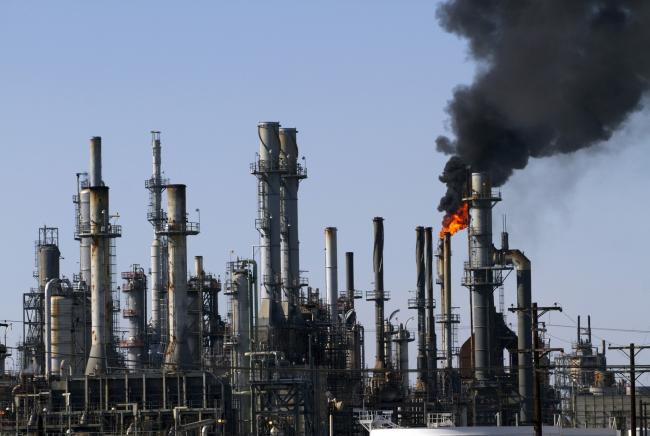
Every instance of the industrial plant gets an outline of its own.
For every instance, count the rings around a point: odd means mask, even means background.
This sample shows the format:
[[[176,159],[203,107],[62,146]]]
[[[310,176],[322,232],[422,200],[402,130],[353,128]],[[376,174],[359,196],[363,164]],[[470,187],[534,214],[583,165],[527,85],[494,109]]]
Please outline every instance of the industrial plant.
[[[187,187],[164,178],[160,132],[152,131],[152,175],[144,181],[150,202],[141,214],[151,225],[150,263],[133,264],[127,271],[117,271],[116,242],[123,232],[111,214],[109,186],[113,169],[102,167],[102,153],[112,152],[99,137],[90,138],[89,167],[76,175],[77,190],[73,196],[75,222],[69,223],[79,247],[79,271],[60,271],[59,229],[43,225],[37,231],[35,288],[23,294],[23,336],[19,344],[0,347],[0,425],[2,434],[31,435],[192,435],[297,436],[395,434],[415,429],[493,428],[497,433],[461,433],[465,434],[509,434],[507,427],[539,431],[549,428],[586,429],[586,435],[641,426],[641,405],[650,395],[625,382],[606,362],[606,347],[592,344],[590,317],[585,328],[579,325],[574,349],[552,354],[539,319],[544,312],[562,310],[558,305],[536,300],[531,283],[532,260],[525,255],[523,246],[512,246],[505,231],[494,237],[493,206],[503,200],[486,173],[467,170],[459,211],[447,215],[440,230],[427,225],[415,227],[413,250],[413,296],[391,294],[384,286],[384,218],[367,217],[375,239],[372,247],[358,247],[372,253],[374,280],[370,290],[361,293],[355,280],[355,253],[338,254],[336,227],[323,227],[326,279],[321,288],[310,283],[300,268],[299,188],[309,173],[299,157],[298,130],[263,121],[257,127],[259,150],[250,166],[250,196],[257,195],[258,214],[249,218],[259,233],[259,256],[232,259],[220,276],[207,272],[201,254],[189,258],[187,237],[200,237],[200,223],[188,221]],[[511,329],[494,297],[508,276],[516,282],[515,326]],[[469,258],[457,260],[463,265],[463,277],[452,277],[451,237],[466,228]],[[415,321],[412,326],[395,320],[390,298],[407,299]],[[457,307],[468,302],[471,308],[470,333],[461,337]],[[374,325],[364,325],[356,314],[360,304],[374,307]],[[18,368],[5,369],[4,361],[14,349]],[[339,260],[343,261],[345,282],[339,287]],[[366,345],[375,357],[367,358]]]

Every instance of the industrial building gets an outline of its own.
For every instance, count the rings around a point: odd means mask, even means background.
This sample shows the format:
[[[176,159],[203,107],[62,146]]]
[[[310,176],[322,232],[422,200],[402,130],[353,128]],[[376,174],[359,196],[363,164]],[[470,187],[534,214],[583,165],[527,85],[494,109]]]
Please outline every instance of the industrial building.
[[[579,328],[574,351],[551,359],[537,321],[541,313],[561,307],[537,304],[531,284],[531,261],[524,253],[524,247],[511,248],[507,232],[501,232],[499,248],[494,245],[492,207],[502,199],[486,173],[469,171],[462,206],[439,233],[430,226],[415,227],[413,283],[417,292],[407,302],[415,317],[414,330],[406,323],[396,323],[390,304],[391,294],[384,286],[384,218],[368,218],[374,237],[373,247],[358,247],[373,253],[374,287],[362,294],[355,283],[355,253],[345,252],[345,285],[338,288],[337,228],[324,227],[326,281],[322,292],[302,275],[300,267],[299,187],[309,174],[299,158],[298,130],[263,121],[257,125],[259,148],[256,161],[250,165],[250,193],[257,196],[258,214],[249,220],[259,233],[259,258],[238,257],[227,264],[222,280],[204,269],[203,256],[195,255],[190,269],[187,240],[200,234],[201,224],[187,220],[187,187],[163,178],[161,133],[152,131],[152,174],[144,184],[150,195],[146,218],[152,227],[149,265],[135,263],[126,271],[117,271],[115,242],[123,232],[110,213],[110,169],[103,171],[101,137],[90,139],[89,168],[77,175],[77,192],[73,195],[75,239],[79,242],[79,271],[60,272],[58,228],[38,228],[36,287],[23,294],[23,339],[16,349],[20,354],[19,372],[4,370],[7,343],[0,350],[1,369],[0,396],[2,434],[265,435],[306,436],[384,434],[418,434],[414,428],[487,427],[538,427],[554,434],[551,426],[629,429],[629,390],[607,367],[604,348],[593,350],[590,325],[586,333]],[[467,292],[453,289],[451,235],[467,227],[469,258],[463,261],[464,276],[454,279],[469,291],[471,334],[459,339],[460,318],[453,305],[467,304]],[[493,296],[511,272],[517,285],[515,330],[509,327]],[[375,325],[364,326],[356,314],[361,303],[374,306]],[[375,358],[366,361],[366,341],[374,341]],[[416,361],[409,361],[409,349],[415,347]],[[226,308],[219,305],[219,294],[226,296]],[[638,394],[639,409],[648,397]]]

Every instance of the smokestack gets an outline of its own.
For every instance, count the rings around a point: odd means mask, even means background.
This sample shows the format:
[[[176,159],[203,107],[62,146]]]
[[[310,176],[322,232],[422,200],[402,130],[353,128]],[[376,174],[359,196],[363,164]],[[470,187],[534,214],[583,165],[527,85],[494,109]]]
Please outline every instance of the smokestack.
[[[95,136],[90,139],[90,158],[89,181],[89,187],[98,187],[103,185],[102,178],[101,146],[101,137]]]
[[[280,149],[279,134],[280,123],[276,122],[262,122],[257,125],[260,142],[258,162],[254,163],[252,173],[258,177],[258,195],[259,215],[256,221],[256,226],[260,234],[261,300],[261,308],[259,316],[259,324],[270,327],[271,343],[274,333],[273,328],[279,326],[283,319],[280,291],[280,275],[281,271],[280,246],[281,214],[279,162]]]
[[[422,391],[426,389],[427,372],[426,349],[425,339],[426,335],[425,283],[426,279],[425,271],[424,228],[419,225],[416,229],[416,261],[417,283],[416,296],[417,320],[418,340],[417,367],[418,371],[417,376],[417,389]]]
[[[531,159],[575,152],[606,141],[624,124],[631,114],[644,107],[642,100],[649,88],[650,65],[647,61],[646,46],[650,36],[650,29],[646,24],[650,18],[650,10],[646,2],[586,1],[577,2],[493,1],[454,0],[441,3],[436,14],[443,28],[467,40],[471,55],[482,68],[470,86],[458,86],[447,106],[453,138],[441,136],[437,140],[438,150],[451,156],[440,179],[447,184],[447,192],[440,202],[439,211],[454,212],[460,206],[464,180],[463,173],[466,166],[489,175],[494,186],[501,186],[515,170],[522,170]]]
[[[109,188],[102,186],[89,187],[90,203],[90,226],[88,235],[91,241],[91,278],[90,282],[91,300],[91,347],[86,368],[86,375],[100,375],[106,373],[108,366],[107,359],[110,352],[112,332],[112,308],[110,284],[109,238],[110,234],[109,215]]]
[[[429,402],[436,398],[437,388],[437,343],[435,329],[434,307],[435,308],[433,281],[433,239],[431,226],[424,229],[425,235],[425,265],[426,287],[426,351],[428,375],[427,378],[429,385]]]
[[[467,269],[471,276],[470,285],[473,301],[474,348],[475,379],[480,382],[490,379],[491,374],[491,343],[492,335],[490,319],[493,311],[493,298],[492,293],[495,286],[493,275],[492,242],[492,207],[499,198],[492,197],[490,180],[486,173],[472,173],[471,180],[469,247],[470,260]]]
[[[188,369],[199,361],[198,350],[190,350],[188,332],[191,327],[188,296],[187,277],[187,235],[198,235],[198,225],[194,223],[188,223],[186,215],[186,186],[181,184],[167,185],[168,220],[166,233],[168,240],[168,341],[165,356],[165,365],[172,370],[179,370]]]
[[[518,350],[529,350],[518,353],[518,391],[522,400],[520,414],[520,419],[522,423],[531,422],[532,418],[532,407],[533,381],[531,368],[533,363],[531,350],[532,346],[532,319],[531,262],[520,250],[508,250],[505,257],[506,263],[514,265],[516,269],[517,279],[517,328]]]
[[[345,252],[346,262],[346,278],[347,298],[351,309],[353,309],[355,304],[354,302],[355,298],[354,275],[354,252]]]
[[[445,233],[443,240],[443,248],[442,252],[443,270],[442,305],[444,336],[446,367],[451,370],[453,363],[453,337],[452,326],[453,322],[452,317],[452,300],[451,277],[451,237],[450,233]]]
[[[333,227],[326,227],[325,232],[326,271],[326,285],[331,317],[333,324],[338,324],[338,280],[337,257],[337,229]]]
[[[287,295],[288,312],[289,318],[295,322],[300,316],[298,309],[298,304],[300,293],[299,235],[298,230],[298,190],[300,181],[306,177],[306,172],[298,163],[298,149],[296,137],[297,132],[296,128],[279,128],[280,150],[280,169],[283,173],[282,182],[281,211],[282,215],[281,224],[281,249],[282,253],[281,266],[282,285],[284,289],[283,296]]]
[[[375,286],[374,294],[370,300],[375,300],[375,318],[376,340],[376,354],[375,369],[386,369],[386,357],[384,353],[384,345],[385,341],[384,332],[384,270],[383,259],[384,237],[383,218],[379,217],[373,218],[374,234],[373,263]]]

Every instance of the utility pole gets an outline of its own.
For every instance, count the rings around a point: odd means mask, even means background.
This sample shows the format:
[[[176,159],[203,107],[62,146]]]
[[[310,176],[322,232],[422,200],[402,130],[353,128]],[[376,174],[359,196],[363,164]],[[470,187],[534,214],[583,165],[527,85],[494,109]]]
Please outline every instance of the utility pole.
[[[611,346],[607,347],[611,350],[619,350],[629,357],[630,361],[630,374],[631,392],[630,396],[631,406],[631,420],[630,424],[633,436],[636,436],[637,421],[636,400],[636,383],[635,360],[637,354],[644,349],[650,348],[650,346],[639,346],[632,343],[628,346],[617,346],[615,347]]]
[[[563,348],[543,348],[540,342],[539,331],[540,333],[539,322],[539,318],[550,311],[562,311],[561,307],[556,305],[544,307],[539,307],[537,303],[533,303],[530,308],[523,307],[509,308],[510,312],[528,312],[532,318],[533,350],[517,350],[519,353],[532,352],[533,356],[533,397],[534,403],[533,412],[534,436],[542,436],[542,427],[543,423],[542,414],[542,408],[541,375],[540,362],[543,357],[553,351],[563,351]]]

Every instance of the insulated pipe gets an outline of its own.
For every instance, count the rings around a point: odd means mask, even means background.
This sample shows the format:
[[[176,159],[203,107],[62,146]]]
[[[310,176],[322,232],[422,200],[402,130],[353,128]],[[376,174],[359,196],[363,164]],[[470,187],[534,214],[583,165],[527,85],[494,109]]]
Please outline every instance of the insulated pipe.
[[[445,335],[445,350],[446,368],[452,368],[453,352],[452,316],[451,261],[451,234],[447,232],[444,234],[443,241],[443,252],[442,256],[443,262],[443,292],[444,294],[442,310],[445,321],[444,327]]]
[[[45,330],[44,338],[46,355],[45,356],[45,376],[49,377],[52,371],[51,364],[51,330],[50,326],[51,322],[51,312],[50,297],[51,297],[53,288],[58,284],[58,278],[52,278],[46,283],[44,290],[44,332]]]
[[[112,313],[112,305],[108,299],[110,295],[110,281],[108,251],[109,243],[108,239],[109,223],[109,189],[103,185],[89,188],[90,199],[91,275],[90,285],[91,299],[91,347],[85,371],[86,375],[98,375],[105,374],[107,369],[107,355],[108,349],[112,344],[106,340],[111,337]]]
[[[258,189],[259,199],[259,208],[258,227],[260,234],[261,298],[260,324],[265,324],[272,329],[280,324],[283,318],[279,285],[281,269],[280,252],[280,219],[281,215],[280,186],[280,176],[278,171],[280,146],[279,139],[279,132],[280,124],[276,122],[263,122],[258,124],[258,135],[260,140],[258,168],[259,185]]]
[[[338,280],[337,257],[337,229],[333,227],[327,227],[325,230],[325,242],[326,264],[326,285],[329,304],[332,324],[337,325],[338,323]]]
[[[434,307],[435,309],[433,278],[433,240],[431,227],[425,227],[425,265],[426,287],[426,316],[427,326],[426,343],[428,379],[430,385],[429,394],[429,399],[431,400],[436,397],[437,385],[437,376],[436,372],[437,368],[437,344],[435,326]]]
[[[351,309],[354,309],[355,294],[354,279],[354,252],[345,252],[346,262],[346,283],[348,303],[349,303]]]
[[[283,296],[286,296],[288,304],[289,318],[294,319],[300,316],[298,309],[298,304],[300,289],[299,237],[298,230],[298,193],[300,178],[298,163],[298,149],[296,135],[298,131],[294,128],[279,128],[280,148],[280,169],[283,173],[282,180],[282,214],[281,249],[282,253],[281,266],[282,285],[284,289]]]
[[[168,217],[168,269],[169,273],[168,286],[168,342],[165,354],[165,365],[172,370],[187,369],[194,360],[190,353],[187,341],[188,319],[187,272],[187,230],[186,207],[186,186],[181,184],[167,185]]]
[[[471,197],[469,239],[469,251],[470,257],[469,266],[472,276],[474,342],[474,357],[475,379],[480,382],[488,380],[491,374],[490,349],[490,316],[492,308],[492,271],[488,268],[492,267],[492,213],[491,186],[487,173],[472,173],[471,180]]]
[[[376,352],[375,369],[386,369],[386,357],[384,353],[384,344],[385,340],[384,335],[384,270],[383,259],[384,237],[383,218],[379,217],[373,218],[374,236],[373,261],[373,268],[375,279],[375,293],[374,297],[375,305]]]
[[[417,390],[426,390],[427,371],[426,350],[426,320],[425,297],[425,285],[426,280],[425,269],[424,228],[419,225],[416,229],[416,248],[415,252],[416,256],[416,297],[417,319],[417,371]]]
[[[103,185],[102,178],[101,148],[102,140],[101,142],[101,137],[95,136],[90,139],[90,155],[89,178],[89,187],[98,187]]]
[[[522,422],[530,422],[532,418],[532,396],[533,390],[532,367],[532,326],[531,309],[532,305],[531,264],[530,260],[519,250],[508,250],[505,254],[505,263],[515,266],[517,277],[517,306],[518,310],[517,314],[518,322],[517,327],[518,349],[528,351],[518,352],[518,388],[519,394],[522,399],[520,418]]]

